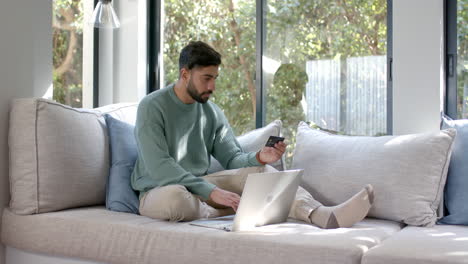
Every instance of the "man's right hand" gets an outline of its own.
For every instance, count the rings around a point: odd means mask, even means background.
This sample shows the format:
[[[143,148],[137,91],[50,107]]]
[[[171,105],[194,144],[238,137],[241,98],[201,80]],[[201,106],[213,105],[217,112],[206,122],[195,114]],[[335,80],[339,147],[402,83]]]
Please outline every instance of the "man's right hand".
[[[212,201],[218,204],[230,207],[234,209],[236,212],[239,205],[240,200],[240,196],[238,194],[221,189],[217,187],[215,187],[211,193],[209,197]]]

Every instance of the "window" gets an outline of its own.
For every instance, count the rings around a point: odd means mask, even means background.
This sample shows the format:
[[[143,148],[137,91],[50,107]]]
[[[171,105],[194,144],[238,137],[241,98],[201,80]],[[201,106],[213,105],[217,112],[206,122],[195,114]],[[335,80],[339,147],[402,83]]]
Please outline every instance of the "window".
[[[287,155],[288,164],[295,141],[295,133],[298,122],[302,120],[336,133],[355,135],[382,135],[388,132],[387,91],[389,84],[387,77],[387,63],[390,55],[387,51],[390,36],[387,18],[391,5],[389,0],[332,1],[286,0],[252,0],[204,1],[173,0],[164,1],[161,32],[155,31],[162,36],[161,51],[152,50],[154,59],[162,52],[160,89],[178,79],[178,58],[180,50],[191,40],[201,40],[207,42],[222,54],[223,62],[213,99],[225,112],[234,131],[237,135],[280,118],[284,125],[284,133],[290,144]]]
[[[468,119],[468,28],[467,24],[468,18],[468,0],[448,0],[446,9],[447,29],[447,107],[446,111],[449,116],[456,119]]]
[[[93,107],[92,89],[93,85],[93,28],[84,22],[92,14],[94,1],[68,0],[53,0],[53,17],[52,21],[53,33],[52,46],[53,44],[53,94],[49,94],[55,101],[74,107]]]
[[[162,48],[163,54],[163,87],[176,81],[179,75],[178,60],[181,49],[191,40],[200,40],[208,43],[221,53],[223,62],[220,68],[220,74],[216,84],[217,89],[211,100],[220,106],[224,111],[226,116],[234,130],[235,134],[239,135],[255,128],[256,87],[255,82],[256,55],[255,44],[256,13],[254,0],[241,1],[231,0],[215,0],[211,1],[195,0],[164,1],[163,44]]]
[[[295,132],[299,121],[306,121],[315,126],[342,134],[355,135],[382,135],[387,133],[386,123],[387,89],[386,67],[387,33],[387,0],[353,1],[312,1],[270,0],[267,3],[266,26],[266,46],[263,59],[264,85],[266,92],[266,117],[268,122],[278,119],[283,121],[285,137],[290,141],[285,159],[290,163],[295,142]]]

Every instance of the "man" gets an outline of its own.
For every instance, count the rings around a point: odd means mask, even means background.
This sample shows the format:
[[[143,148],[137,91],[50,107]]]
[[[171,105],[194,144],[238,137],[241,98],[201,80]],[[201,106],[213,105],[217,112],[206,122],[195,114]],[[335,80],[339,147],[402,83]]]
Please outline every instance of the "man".
[[[182,49],[179,60],[179,80],[174,84],[146,96],[139,105],[135,130],[139,154],[132,177],[132,187],[140,193],[140,214],[153,218],[174,221],[189,221],[200,218],[215,217],[234,213],[238,206],[245,181],[249,173],[274,171],[275,169],[267,165],[281,159],[287,145],[281,142],[272,147],[264,147],[259,152],[244,153],[234,135],[223,113],[216,104],[208,101],[214,90],[222,55],[206,44],[199,41],[190,43]],[[373,200],[373,192],[371,186],[367,186],[345,203],[334,207],[326,207],[317,202],[304,188],[299,188],[289,216],[326,228],[348,227],[361,220],[366,216]],[[210,162],[210,155],[214,156],[226,170],[210,175],[206,175]]]

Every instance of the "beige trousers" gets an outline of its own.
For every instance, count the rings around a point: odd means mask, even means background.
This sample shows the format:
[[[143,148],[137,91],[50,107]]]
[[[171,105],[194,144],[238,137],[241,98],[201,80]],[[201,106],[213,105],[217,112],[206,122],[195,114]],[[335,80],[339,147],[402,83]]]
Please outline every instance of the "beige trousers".
[[[141,198],[139,210],[141,215],[156,219],[160,219],[172,221],[190,221],[201,218],[209,218],[227,215],[234,214],[233,210],[210,200],[204,200],[200,197],[195,195],[190,192],[182,185],[171,185],[155,188],[149,191]],[[241,195],[248,175],[251,173],[268,172],[278,171],[267,164],[266,166],[252,167],[222,171],[202,177],[207,181],[222,189]],[[310,223],[309,214],[321,204],[313,198],[311,194],[301,187],[299,187],[294,201],[290,210],[289,217],[308,222]]]

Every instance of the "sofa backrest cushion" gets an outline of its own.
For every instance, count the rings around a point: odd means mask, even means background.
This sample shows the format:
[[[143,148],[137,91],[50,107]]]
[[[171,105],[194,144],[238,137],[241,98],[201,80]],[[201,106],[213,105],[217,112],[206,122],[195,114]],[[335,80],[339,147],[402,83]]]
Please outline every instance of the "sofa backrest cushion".
[[[97,111],[103,114],[109,115],[118,120],[127,123],[131,125],[135,125],[136,121],[137,111],[138,107],[138,103],[115,103],[117,104],[112,104],[93,109],[93,111]]]
[[[452,120],[448,117],[443,117],[442,129],[454,128],[458,131],[454,143],[453,151],[449,167],[445,189],[445,206],[448,214],[438,222],[442,224],[464,225],[468,225],[468,120]]]
[[[107,177],[109,173],[109,147],[106,124],[103,116],[104,112],[109,112],[115,115],[131,119],[131,112],[136,110],[136,106],[128,104],[106,107],[102,109],[89,110],[72,108],[46,99],[28,98],[30,99],[15,99],[11,102],[9,136],[10,166],[10,190],[11,194],[10,207],[16,214],[31,214],[54,211],[75,207],[105,204],[105,188]]]
[[[106,208],[113,211],[126,212],[139,214],[139,199],[137,193],[132,189],[130,177],[131,177],[138,154],[136,140],[134,134],[134,125],[121,121],[106,113],[105,118],[108,130],[111,156],[111,166],[109,175],[106,186]]]
[[[11,106],[9,139],[11,200],[10,206],[16,214],[30,214],[54,211],[74,207],[99,204],[104,203],[105,191],[105,184],[109,168],[109,159],[107,133],[104,120],[100,114],[92,111],[75,109],[45,99],[14,99]]]
[[[281,135],[282,122],[280,120],[276,120],[261,128],[255,129],[239,136],[238,135],[237,139],[242,148],[246,152],[255,152],[259,150],[264,146],[268,139],[270,135],[277,136]],[[224,170],[221,164],[211,155],[211,164],[208,170],[208,174],[209,174]],[[285,169],[285,163],[284,157],[276,162],[270,165],[277,169],[281,171]]]
[[[367,184],[372,184],[375,192],[374,203],[368,215],[373,217],[401,222],[409,225],[422,226],[429,226],[434,225],[437,219],[437,210],[443,193],[453,140],[456,134],[455,129],[450,129],[436,132],[397,136],[368,137],[332,135],[318,130],[312,129],[302,121],[298,126],[297,141],[292,164],[292,169],[305,169],[302,186],[307,190],[319,201],[326,205],[334,205],[343,202],[361,189]]]

